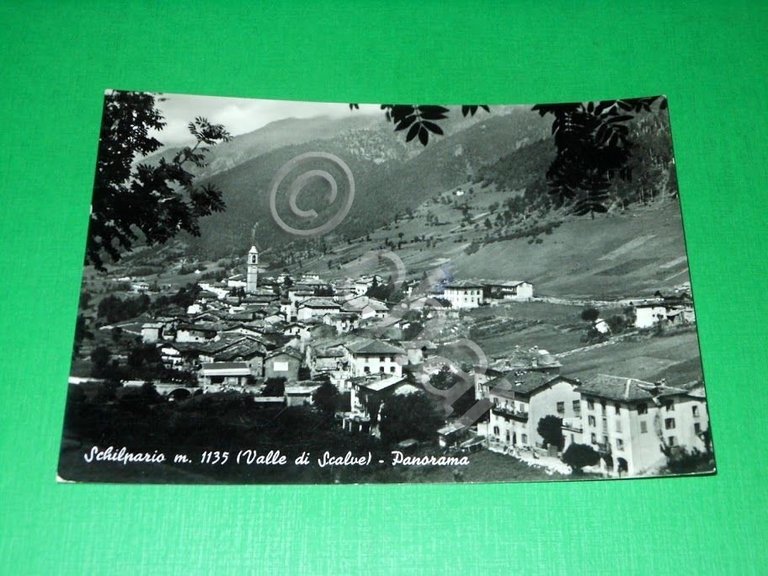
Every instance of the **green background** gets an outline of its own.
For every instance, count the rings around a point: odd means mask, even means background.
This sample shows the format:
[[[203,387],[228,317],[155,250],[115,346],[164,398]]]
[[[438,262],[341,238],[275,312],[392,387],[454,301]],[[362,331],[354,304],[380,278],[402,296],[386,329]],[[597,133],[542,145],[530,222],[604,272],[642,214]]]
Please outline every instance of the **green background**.
[[[0,272],[0,571],[5,574],[249,574],[253,573],[682,574],[768,574],[767,478],[766,288],[765,283],[768,120],[766,94],[768,12],[765,3],[701,2],[412,2],[363,3],[139,2],[0,2]],[[668,94],[718,465],[717,476],[613,482],[423,486],[243,487],[56,485],[55,475],[103,93],[108,88],[251,97],[351,102],[534,103]]]

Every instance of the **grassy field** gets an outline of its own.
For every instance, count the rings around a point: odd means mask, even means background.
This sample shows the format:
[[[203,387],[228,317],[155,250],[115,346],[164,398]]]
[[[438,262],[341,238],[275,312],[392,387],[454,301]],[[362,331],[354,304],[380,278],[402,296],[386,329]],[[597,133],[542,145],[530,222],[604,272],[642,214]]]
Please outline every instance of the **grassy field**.
[[[383,249],[387,240],[396,246],[390,249],[402,260],[410,277],[419,278],[423,272],[440,266],[454,277],[464,279],[474,278],[508,280],[524,279],[533,282],[537,294],[579,298],[610,299],[653,294],[656,290],[671,291],[674,287],[689,281],[679,206],[676,200],[672,199],[649,206],[636,206],[623,213],[614,212],[594,217],[570,217],[550,234],[541,234],[536,242],[529,238],[510,239],[481,244],[498,229],[487,229],[484,223],[487,216],[494,220],[491,205],[509,197],[511,193],[484,189],[459,198],[446,191],[441,197],[451,200],[451,205],[429,200],[415,211],[412,218],[405,218],[372,231],[368,235],[337,246],[326,255],[304,262],[304,268],[332,278],[346,276],[357,270],[355,260],[370,251]],[[452,202],[463,203],[468,197],[471,203],[470,221],[462,226],[463,214]],[[369,264],[366,272],[391,273],[392,269],[383,261],[380,266]],[[430,247],[423,240],[413,241],[418,237],[431,238]],[[429,213],[439,225],[426,221]],[[478,251],[467,250],[475,242]]]
[[[574,354],[563,359],[563,373],[584,380],[601,373],[622,376],[629,376],[652,382],[665,377],[670,385],[680,384],[703,378],[696,331],[692,330],[668,336],[655,336],[617,342],[602,348],[598,348]]]

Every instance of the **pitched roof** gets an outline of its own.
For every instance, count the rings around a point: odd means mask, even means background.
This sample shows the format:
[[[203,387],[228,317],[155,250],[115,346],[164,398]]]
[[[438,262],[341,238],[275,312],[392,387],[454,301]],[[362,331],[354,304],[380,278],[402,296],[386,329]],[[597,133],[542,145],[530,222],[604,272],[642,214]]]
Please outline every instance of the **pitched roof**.
[[[464,280],[459,281],[455,281],[445,285],[445,289],[478,289],[483,287],[482,283],[472,281]]]
[[[274,350],[267,355],[266,358],[271,358],[283,354],[289,355],[299,359],[303,359],[303,355],[297,350],[291,347],[286,347]]]
[[[243,340],[233,345],[222,350],[215,354],[215,360],[228,361],[238,358],[249,358],[258,355],[263,355],[267,352],[265,346],[259,342],[249,339],[243,339]]]
[[[342,309],[352,311],[361,311],[366,308],[370,308],[376,311],[383,311],[385,312],[389,310],[388,306],[383,302],[377,299],[365,295],[361,295],[346,301],[342,304]]]
[[[549,374],[543,372],[533,371],[514,371],[488,381],[487,385],[492,393],[504,396],[520,395],[527,396],[548,385],[557,380],[571,381],[561,376]]]
[[[310,298],[301,302],[298,308],[340,308],[340,304],[329,299],[316,297],[318,298]]]
[[[687,394],[686,390],[682,388],[669,386],[663,383],[656,384],[633,378],[621,377],[601,374],[581,385],[576,389],[581,393],[615,401],[621,401],[628,402],[644,400],[651,400],[656,397],[666,397]]]
[[[400,376],[393,376],[386,378],[364,377],[355,382],[359,385],[369,390],[378,392],[386,390],[401,384],[407,383],[407,378]]]
[[[401,348],[380,340],[368,340],[366,341],[354,342],[347,345],[348,349],[354,354],[361,355],[394,354],[405,354],[405,351]]]

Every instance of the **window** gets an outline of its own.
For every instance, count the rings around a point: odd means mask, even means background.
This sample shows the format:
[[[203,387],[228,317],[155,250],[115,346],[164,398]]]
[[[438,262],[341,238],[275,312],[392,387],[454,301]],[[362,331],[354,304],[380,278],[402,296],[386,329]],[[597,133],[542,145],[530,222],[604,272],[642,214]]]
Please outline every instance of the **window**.
[[[697,405],[694,405],[690,408],[692,408],[692,414],[694,418],[695,418],[699,417],[700,413],[699,408]]]
[[[647,404],[643,403],[641,403],[637,405],[637,411],[638,415],[642,415],[647,414],[648,410]]]
[[[624,444],[622,439],[616,439],[616,450],[619,451],[623,451],[624,449]]]
[[[616,414],[619,414],[621,409],[620,405],[617,403],[614,404],[614,409]]]
[[[673,436],[669,436],[668,439],[668,444],[671,446],[675,446],[676,444],[676,438]]]
[[[528,441],[527,434],[522,434],[521,437],[521,443],[523,444],[527,444]]]
[[[665,407],[667,412],[674,411],[675,409],[675,407],[674,402],[670,402],[665,405]]]
[[[496,436],[500,435],[499,434],[499,428],[498,426],[494,426],[493,429],[493,434]]]
[[[596,424],[596,420],[594,416],[590,415],[589,417],[588,415],[588,425],[591,426],[595,426]]]
[[[379,359],[380,362],[385,362],[385,356],[380,356]]]
[[[675,429],[675,427],[676,427],[674,418],[666,418],[664,422],[666,431],[667,430]]]
[[[572,403],[573,411],[578,414],[579,414],[581,410],[580,408],[581,404],[579,400],[574,400]]]
[[[640,424],[640,430],[641,434],[646,434],[648,430],[647,429],[647,422],[645,421],[641,421]]]
[[[594,433],[592,433],[591,436],[591,442],[592,444],[596,444],[597,442],[596,438],[596,434]]]
[[[565,403],[563,402],[557,402],[556,407],[558,415],[559,414],[564,414],[565,412]]]
[[[379,368],[379,372],[384,374],[385,370],[384,366],[380,366]]]
[[[594,408],[594,404],[593,400],[589,399],[587,402],[587,407],[589,410],[593,410]]]
[[[697,422],[695,423],[694,424],[694,430],[697,435],[701,433],[701,424]]]
[[[395,365],[390,367],[390,372],[393,373],[395,373],[396,369]]]

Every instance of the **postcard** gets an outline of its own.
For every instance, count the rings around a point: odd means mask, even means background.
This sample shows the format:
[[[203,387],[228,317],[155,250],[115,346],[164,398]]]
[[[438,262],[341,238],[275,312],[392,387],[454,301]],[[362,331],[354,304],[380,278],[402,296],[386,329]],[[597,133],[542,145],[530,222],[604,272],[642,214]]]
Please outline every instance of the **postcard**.
[[[111,91],[105,93],[79,307],[76,322],[58,473],[60,482],[285,484],[494,482],[618,479],[715,473],[715,464],[666,99],[662,96],[585,102],[512,106],[326,103]]]

